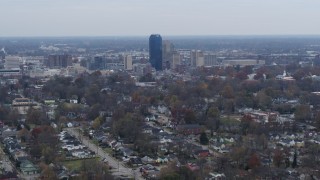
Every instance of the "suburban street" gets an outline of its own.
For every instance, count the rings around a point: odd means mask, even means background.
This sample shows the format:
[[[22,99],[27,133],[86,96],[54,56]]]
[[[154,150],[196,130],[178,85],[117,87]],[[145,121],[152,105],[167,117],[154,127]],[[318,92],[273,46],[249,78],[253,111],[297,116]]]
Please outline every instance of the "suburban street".
[[[75,137],[79,140],[86,146],[91,150],[95,152],[101,159],[105,158],[109,165],[113,168],[111,171],[114,176],[125,177],[134,177],[134,179],[143,179],[141,175],[140,174],[139,169],[135,170],[131,168],[125,167],[123,163],[115,159],[98,146],[91,142],[88,138],[83,136],[79,131],[79,129],[75,128],[66,128],[63,130],[65,130],[71,135]]]
[[[3,151],[1,147],[0,150],[0,167],[5,171],[11,171],[11,172],[15,170],[14,167],[9,159],[9,158]]]

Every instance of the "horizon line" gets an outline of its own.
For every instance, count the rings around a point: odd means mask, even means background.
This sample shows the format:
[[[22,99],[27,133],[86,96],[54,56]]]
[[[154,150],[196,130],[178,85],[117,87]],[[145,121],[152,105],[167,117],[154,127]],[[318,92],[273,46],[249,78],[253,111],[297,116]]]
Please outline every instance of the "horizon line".
[[[290,37],[294,36],[301,37],[311,37],[319,36],[320,38],[320,34],[219,34],[213,35],[215,34],[209,35],[191,35],[193,34],[187,35],[173,35],[159,34],[162,36],[167,37],[216,37],[282,37]],[[111,37],[148,37],[152,34],[147,34],[149,35],[24,35],[4,36],[0,36],[0,38],[92,38]],[[158,34],[160,33],[151,33],[154,34]]]

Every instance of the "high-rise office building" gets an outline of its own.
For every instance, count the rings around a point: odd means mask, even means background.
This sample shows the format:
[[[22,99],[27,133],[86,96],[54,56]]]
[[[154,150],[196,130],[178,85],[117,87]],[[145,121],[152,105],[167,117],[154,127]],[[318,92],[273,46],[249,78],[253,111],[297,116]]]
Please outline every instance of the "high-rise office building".
[[[3,47],[0,51],[0,60],[1,60],[5,59],[6,53],[4,48]]]
[[[163,40],[162,44],[163,42],[163,53],[165,54],[170,53],[174,51],[174,45],[168,40]]]
[[[162,70],[162,61],[163,63],[162,54],[162,37],[158,34],[152,34],[149,38],[149,56],[150,62],[152,66],[153,67],[158,71]]]
[[[172,55],[172,60],[170,62],[170,69],[176,69],[178,65],[181,65],[181,56],[179,52],[175,51],[174,51]]]
[[[132,56],[130,55],[126,55],[123,57],[124,65],[124,69],[127,70],[132,70],[133,69],[132,62]]]
[[[47,67],[52,68],[65,68],[72,65],[72,56],[70,55],[49,55],[47,60],[46,58],[44,65],[45,64]]]
[[[204,55],[202,51],[198,50],[192,50],[190,55],[191,65],[193,67],[199,67],[204,66]]]
[[[204,65],[207,66],[214,66],[218,65],[218,63],[216,55],[214,54],[206,53],[208,54],[204,54]]]
[[[106,69],[106,57],[104,56],[94,56],[93,59],[92,57],[88,63],[88,69],[91,70],[102,70]]]
[[[162,54],[163,62],[162,66],[163,68],[161,69],[170,69],[171,67],[171,65],[173,57],[174,50],[174,46],[170,41],[166,40],[165,39],[162,43]]]
[[[18,56],[6,56],[5,59],[4,68],[7,69],[20,69],[20,67],[22,64],[22,59]]]
[[[320,54],[316,55],[313,61],[313,65],[316,66],[320,66],[320,55],[318,55]]]

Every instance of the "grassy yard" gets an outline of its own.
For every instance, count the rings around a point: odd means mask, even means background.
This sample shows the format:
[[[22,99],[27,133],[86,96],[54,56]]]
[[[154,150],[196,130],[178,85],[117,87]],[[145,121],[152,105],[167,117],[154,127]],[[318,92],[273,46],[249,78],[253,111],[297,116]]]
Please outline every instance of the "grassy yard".
[[[99,146],[99,142],[96,140],[91,140],[91,142],[98,146]]]
[[[67,170],[80,170],[80,169],[82,165],[83,161],[87,160],[89,159],[81,159],[77,160],[68,160],[63,162],[63,165],[69,169]],[[98,161],[99,159],[98,157],[96,158],[91,159],[91,160],[95,160]]]
[[[80,170],[80,169],[82,165],[82,162],[85,160],[71,160],[69,161],[65,161],[63,162],[64,166],[68,168],[68,170]]]
[[[233,126],[234,125],[236,126],[240,124],[239,117],[234,116],[231,116],[227,117],[222,117],[221,120],[221,124],[224,125],[229,125]]]
[[[112,148],[104,148],[103,150],[110,155],[114,154],[113,153]]]

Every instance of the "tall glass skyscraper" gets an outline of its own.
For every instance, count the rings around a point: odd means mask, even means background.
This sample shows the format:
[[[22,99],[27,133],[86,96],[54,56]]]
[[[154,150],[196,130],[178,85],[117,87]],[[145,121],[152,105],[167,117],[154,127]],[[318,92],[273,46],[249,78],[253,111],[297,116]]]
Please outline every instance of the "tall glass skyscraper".
[[[162,70],[162,37],[158,34],[152,34],[149,38],[149,56],[150,62],[152,66],[153,67],[158,71]]]

